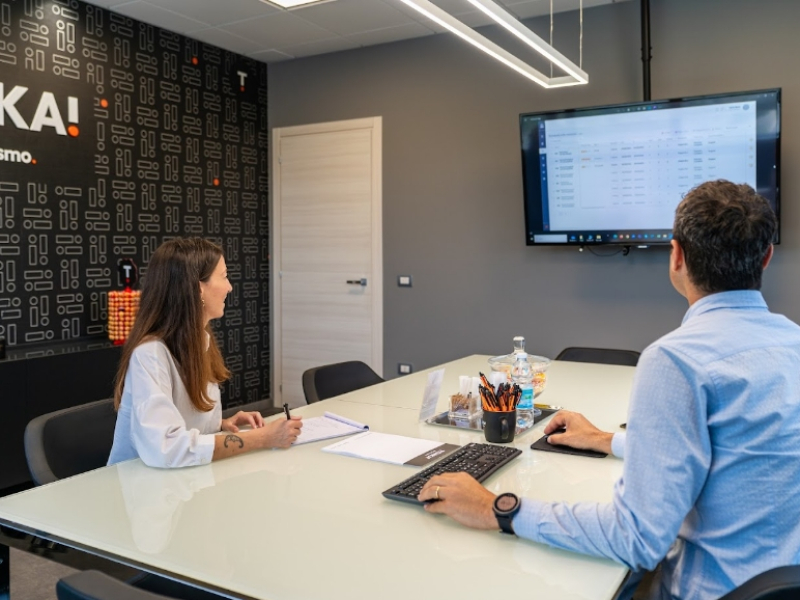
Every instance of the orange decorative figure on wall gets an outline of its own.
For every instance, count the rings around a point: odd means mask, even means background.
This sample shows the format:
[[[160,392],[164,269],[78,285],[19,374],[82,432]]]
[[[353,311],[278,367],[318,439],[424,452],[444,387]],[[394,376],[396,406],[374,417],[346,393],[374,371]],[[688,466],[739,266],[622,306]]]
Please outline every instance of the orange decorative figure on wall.
[[[118,270],[124,289],[120,291],[108,291],[108,337],[117,345],[122,345],[125,341],[136,317],[139,307],[140,291],[131,289],[138,283],[138,269],[133,259],[122,259],[119,263]]]

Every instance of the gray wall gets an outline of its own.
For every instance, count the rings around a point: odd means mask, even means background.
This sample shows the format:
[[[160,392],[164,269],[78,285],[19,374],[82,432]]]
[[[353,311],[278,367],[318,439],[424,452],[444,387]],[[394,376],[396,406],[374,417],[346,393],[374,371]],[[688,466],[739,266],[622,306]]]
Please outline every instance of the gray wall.
[[[640,349],[679,324],[688,304],[670,286],[667,274],[668,251],[661,249],[635,250],[628,256],[598,257],[576,249],[525,247],[518,113],[642,100],[638,2],[622,2],[585,11],[584,68],[590,75],[590,85],[546,91],[447,34],[277,64],[269,67],[270,126],[277,127],[379,115],[384,118],[384,241],[385,376],[395,375],[398,361],[412,362],[416,370],[471,353],[507,353],[515,334],[527,336],[529,350],[553,357],[563,346],[582,345]],[[783,87],[783,241],[765,278],[764,293],[773,310],[800,321],[800,290],[795,278],[800,217],[795,197],[799,188],[795,166],[800,158],[800,105],[795,57],[800,55],[800,39],[794,26],[800,21],[800,3],[793,0],[651,0],[653,60],[652,98],[659,98],[774,87]],[[557,15],[555,46],[576,57],[577,13]],[[398,274],[413,275],[414,288],[397,288]],[[536,19],[528,24],[538,32],[546,31],[546,22]]]

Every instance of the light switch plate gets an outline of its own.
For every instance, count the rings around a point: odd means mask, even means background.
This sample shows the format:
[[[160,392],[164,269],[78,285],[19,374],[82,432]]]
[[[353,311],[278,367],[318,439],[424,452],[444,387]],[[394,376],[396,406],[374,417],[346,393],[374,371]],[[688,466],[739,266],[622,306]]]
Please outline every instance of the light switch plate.
[[[401,287],[412,287],[412,277],[410,276],[405,275],[402,275],[398,276],[398,286]]]

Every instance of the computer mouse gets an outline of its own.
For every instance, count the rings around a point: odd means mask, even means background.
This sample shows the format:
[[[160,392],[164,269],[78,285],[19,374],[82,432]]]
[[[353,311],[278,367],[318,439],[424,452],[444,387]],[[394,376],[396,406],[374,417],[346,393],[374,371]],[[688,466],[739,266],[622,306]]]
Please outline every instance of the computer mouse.
[[[545,435],[546,438],[549,438],[549,436],[557,434],[565,433],[566,431],[566,429],[565,428],[562,428],[555,430],[550,433]]]

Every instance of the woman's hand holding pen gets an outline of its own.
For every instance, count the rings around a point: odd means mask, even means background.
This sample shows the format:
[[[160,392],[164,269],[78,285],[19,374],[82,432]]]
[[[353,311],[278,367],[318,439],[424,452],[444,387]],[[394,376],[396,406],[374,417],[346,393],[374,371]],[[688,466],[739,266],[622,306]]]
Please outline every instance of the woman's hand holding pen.
[[[239,433],[239,426],[248,426],[253,429],[257,429],[264,426],[264,421],[262,415],[258,412],[255,411],[251,412],[239,411],[231,417],[222,420],[220,428],[221,431],[227,431],[233,433]]]
[[[212,460],[222,459],[255,449],[280,448],[289,448],[297,438],[302,427],[302,418],[292,416],[288,419],[280,418],[265,422],[259,413],[250,413],[240,412],[230,418],[222,421],[221,430],[228,433],[215,436],[214,454]],[[253,429],[240,430],[238,426],[251,425]]]
[[[302,427],[302,417],[292,415],[290,419],[276,419],[267,423],[264,428],[264,436],[265,443],[264,447],[271,448],[289,448],[299,435]]]
[[[239,434],[241,427],[249,427],[253,433],[242,432],[241,438],[244,443],[247,437],[256,442],[258,448],[288,448],[297,438],[302,427],[302,419],[298,416],[292,416],[288,419],[276,419],[266,423],[261,414],[255,411],[251,412],[239,411],[230,418],[221,420],[221,431]]]

